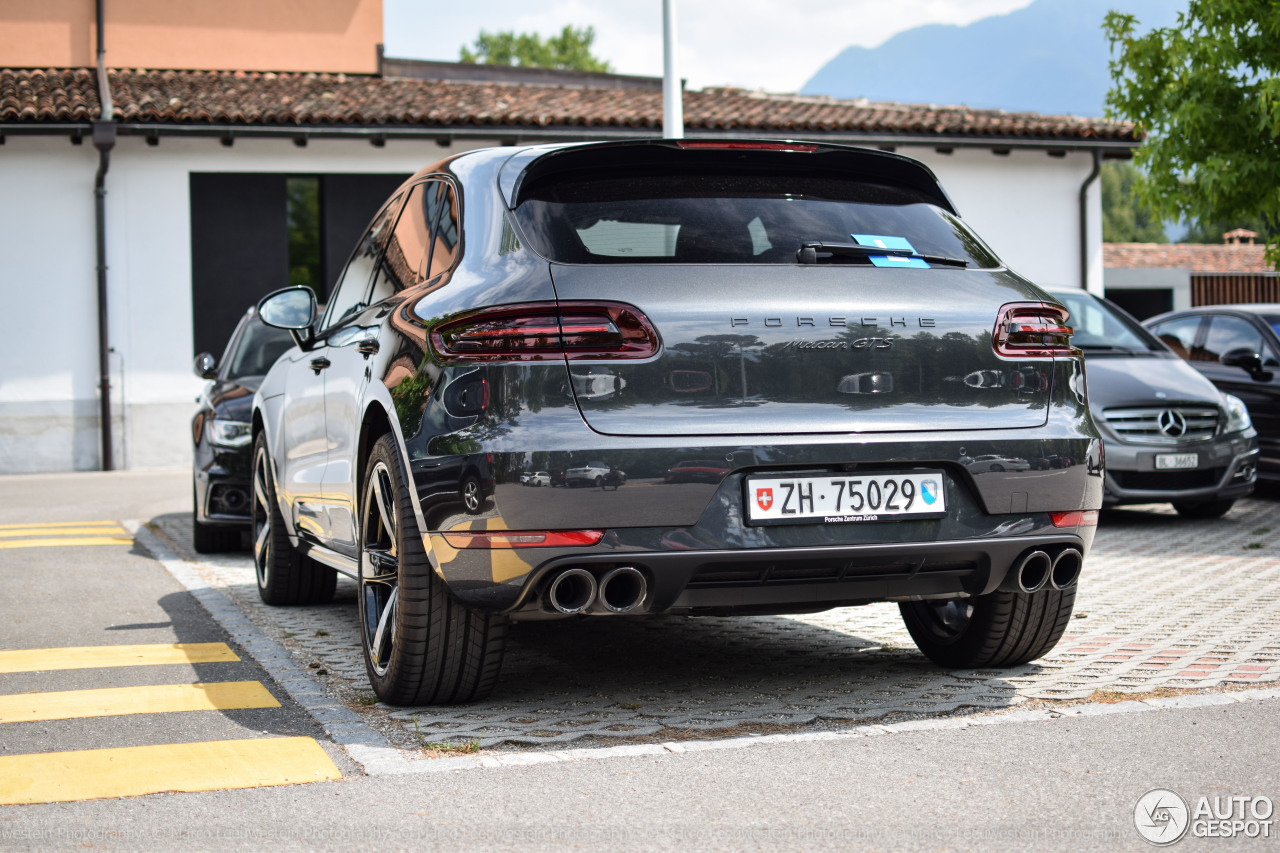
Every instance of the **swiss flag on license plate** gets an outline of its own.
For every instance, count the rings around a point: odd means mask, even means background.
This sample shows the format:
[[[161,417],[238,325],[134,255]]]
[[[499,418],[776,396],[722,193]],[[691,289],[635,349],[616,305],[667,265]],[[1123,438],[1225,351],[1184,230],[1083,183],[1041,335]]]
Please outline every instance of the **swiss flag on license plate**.
[[[758,488],[756,491],[756,501],[761,510],[767,511],[772,505],[773,501],[772,488]]]

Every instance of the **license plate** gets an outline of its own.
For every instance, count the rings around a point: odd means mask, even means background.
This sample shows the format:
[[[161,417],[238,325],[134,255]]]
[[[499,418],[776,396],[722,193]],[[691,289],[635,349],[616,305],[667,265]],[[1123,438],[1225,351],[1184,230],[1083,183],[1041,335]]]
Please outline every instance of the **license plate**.
[[[1191,469],[1198,467],[1198,453],[1183,453],[1181,454],[1156,454],[1155,459],[1155,468],[1158,470]]]
[[[864,474],[750,478],[746,482],[745,506],[748,523],[758,525],[806,523],[855,523],[945,516],[944,477],[940,470],[897,474],[871,475]]]

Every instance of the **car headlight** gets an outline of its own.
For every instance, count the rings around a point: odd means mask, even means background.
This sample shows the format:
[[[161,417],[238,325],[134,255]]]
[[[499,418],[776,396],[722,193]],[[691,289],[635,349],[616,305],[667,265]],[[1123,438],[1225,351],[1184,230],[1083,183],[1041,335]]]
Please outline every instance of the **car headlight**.
[[[215,418],[210,423],[210,441],[214,444],[226,447],[241,447],[246,445],[252,440],[252,432],[251,423],[239,421]]]
[[[1224,409],[1227,415],[1225,432],[1236,432],[1246,430],[1252,427],[1251,419],[1244,403],[1239,397],[1223,393],[1222,397]]]

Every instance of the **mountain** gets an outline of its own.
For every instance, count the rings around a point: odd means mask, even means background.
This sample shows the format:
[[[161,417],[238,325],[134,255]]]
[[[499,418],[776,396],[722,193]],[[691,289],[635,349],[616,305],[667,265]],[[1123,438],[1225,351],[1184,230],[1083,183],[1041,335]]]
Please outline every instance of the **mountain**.
[[[1108,10],[1116,9],[1137,16],[1140,30],[1173,25],[1186,4],[1177,0],[1036,0],[1031,5],[1012,13],[982,19],[966,26],[928,24],[901,32],[875,48],[848,47],[822,67],[802,88],[801,93],[908,103],[926,103],[1101,117],[1110,80],[1108,66],[1111,50],[1100,26]]]

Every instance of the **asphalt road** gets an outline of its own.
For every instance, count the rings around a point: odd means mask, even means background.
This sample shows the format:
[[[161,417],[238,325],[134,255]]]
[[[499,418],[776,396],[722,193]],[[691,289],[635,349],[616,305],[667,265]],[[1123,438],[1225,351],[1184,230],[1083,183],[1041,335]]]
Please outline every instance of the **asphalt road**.
[[[0,549],[0,788],[12,777],[10,757],[37,762],[78,751],[251,741],[264,751],[273,743],[313,740],[342,778],[333,781],[0,807],[0,848],[144,850],[373,849],[449,849],[790,850],[1146,850],[1132,817],[1137,799],[1155,787],[1169,788],[1194,805],[1200,796],[1280,796],[1280,699],[1024,722],[1007,717],[988,725],[647,755],[372,777],[361,772],[154,559],[129,543],[66,543]],[[0,477],[0,541],[123,539],[108,525],[72,526],[183,510],[189,500],[189,474]],[[277,703],[258,707],[184,709],[193,685],[255,683]],[[177,689],[168,710],[97,715],[123,701],[146,704],[152,688]],[[176,646],[187,660],[92,666],[95,654],[150,655]],[[1269,840],[1184,839],[1178,848],[1273,849],[1276,829]],[[238,705],[204,688],[194,704]],[[122,762],[148,771],[142,753],[120,752]],[[126,695],[99,693],[77,704],[75,694],[121,688]],[[187,762],[201,771],[217,762]]]

